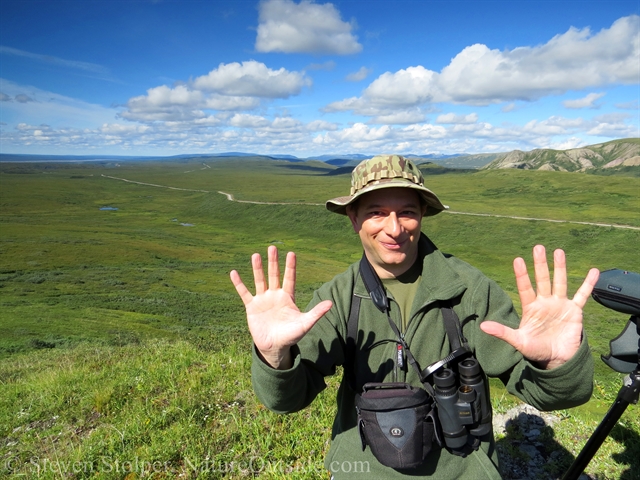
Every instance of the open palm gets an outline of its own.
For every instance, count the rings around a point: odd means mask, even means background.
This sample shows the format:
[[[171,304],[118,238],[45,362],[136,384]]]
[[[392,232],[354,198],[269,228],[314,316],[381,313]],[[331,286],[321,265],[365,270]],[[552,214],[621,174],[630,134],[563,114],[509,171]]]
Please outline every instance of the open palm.
[[[252,266],[256,291],[255,296],[248,290],[235,270],[230,273],[231,280],[235,287],[245,306],[249,329],[256,348],[266,362],[275,368],[288,368],[291,364],[290,350],[332,306],[332,301],[323,301],[307,313],[301,312],[295,303],[296,265],[296,256],[291,251],[287,255],[282,285],[280,287],[280,273],[278,261],[278,253],[276,247],[270,246],[268,250],[268,282],[265,277],[260,254],[252,255]]]
[[[500,323],[488,321],[482,323],[480,327],[483,331],[507,342],[522,353],[525,358],[538,364],[543,368],[550,369],[561,365],[570,359],[579,348],[582,338],[582,310],[597,281],[599,274],[598,269],[591,269],[581,286],[571,300],[567,296],[567,285],[566,262],[564,251],[558,249],[554,253],[554,275],[552,284],[546,257],[545,247],[538,245],[533,250],[534,264],[537,292],[533,289],[524,260],[520,258],[514,259],[514,270],[522,307],[522,318],[518,329],[512,329]]]

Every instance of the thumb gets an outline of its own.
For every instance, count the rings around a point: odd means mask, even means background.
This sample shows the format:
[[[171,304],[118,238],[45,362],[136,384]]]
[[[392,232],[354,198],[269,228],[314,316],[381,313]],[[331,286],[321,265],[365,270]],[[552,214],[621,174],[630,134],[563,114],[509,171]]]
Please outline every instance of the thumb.
[[[333,304],[331,300],[326,300],[321,302],[314,307],[303,315],[302,321],[305,332],[309,331],[317,321],[321,318],[332,308]]]
[[[517,334],[515,330],[500,323],[492,321],[485,321],[480,324],[481,330],[488,334],[500,339],[508,343],[514,347],[514,348],[518,349],[519,343]]]

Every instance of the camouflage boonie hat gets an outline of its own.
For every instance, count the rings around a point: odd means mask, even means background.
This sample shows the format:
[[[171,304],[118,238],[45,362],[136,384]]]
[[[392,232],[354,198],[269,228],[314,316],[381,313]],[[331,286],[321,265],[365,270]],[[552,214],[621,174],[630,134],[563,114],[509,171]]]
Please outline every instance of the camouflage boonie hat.
[[[346,207],[362,195],[368,192],[385,188],[403,187],[416,190],[427,205],[425,216],[435,215],[450,207],[442,204],[436,195],[430,190],[424,186],[424,179],[421,172],[414,163],[410,160],[398,155],[379,155],[361,162],[352,172],[350,196],[337,197],[326,202],[326,208],[330,211],[341,214],[346,215]]]

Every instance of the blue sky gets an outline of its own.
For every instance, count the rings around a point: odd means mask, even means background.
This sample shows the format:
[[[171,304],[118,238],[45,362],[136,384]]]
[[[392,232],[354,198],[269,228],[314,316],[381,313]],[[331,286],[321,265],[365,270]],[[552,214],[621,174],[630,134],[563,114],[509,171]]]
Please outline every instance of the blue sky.
[[[345,153],[403,153],[424,154],[479,153],[540,148],[568,149],[620,138],[640,137],[640,2],[605,0],[346,1],[264,0],[260,1],[148,0],[3,0],[0,4],[0,153],[164,155],[237,151],[300,156]]]

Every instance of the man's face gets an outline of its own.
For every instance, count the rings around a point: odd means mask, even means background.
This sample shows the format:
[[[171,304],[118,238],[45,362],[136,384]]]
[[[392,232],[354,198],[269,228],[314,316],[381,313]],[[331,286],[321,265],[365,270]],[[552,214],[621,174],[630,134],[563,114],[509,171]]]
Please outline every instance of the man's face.
[[[359,234],[366,256],[378,274],[380,278],[396,277],[407,271],[413,264],[417,257],[422,217],[426,210],[426,206],[422,206],[417,192],[408,188],[388,188],[372,191],[360,197],[356,207],[349,207],[347,212],[355,231]]]

